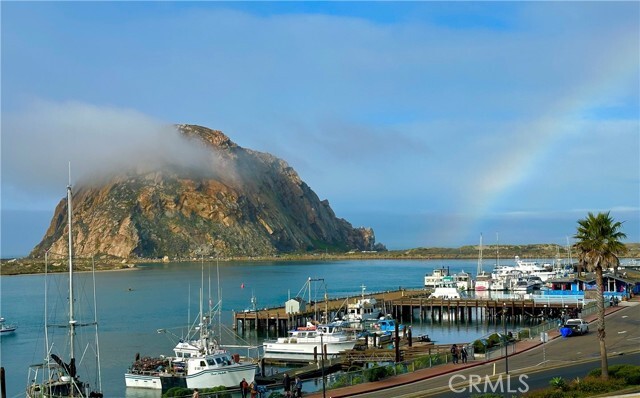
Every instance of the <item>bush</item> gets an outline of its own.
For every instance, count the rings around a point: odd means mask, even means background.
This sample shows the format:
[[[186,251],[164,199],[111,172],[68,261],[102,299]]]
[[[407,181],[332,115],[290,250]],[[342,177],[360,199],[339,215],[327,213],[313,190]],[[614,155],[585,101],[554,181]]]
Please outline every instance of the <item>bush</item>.
[[[376,366],[366,370],[364,373],[365,380],[369,382],[381,380],[388,376],[388,371],[386,367],[381,367],[376,365]]]
[[[640,384],[640,366],[636,365],[626,364],[617,365],[609,366],[609,376],[622,379],[629,385],[636,385]],[[587,376],[596,377],[601,377],[601,368],[596,368],[589,372]]]
[[[565,380],[561,377],[555,377],[550,380],[549,384],[555,389],[563,391],[567,389],[567,384]]]
[[[430,357],[428,356],[424,356],[417,358],[414,362],[414,366],[417,371],[417,369],[421,369],[428,368],[430,365]]]
[[[626,386],[624,380],[613,377],[606,380],[604,380],[599,377],[588,376],[576,383],[572,383],[570,387],[572,390],[590,394],[594,394],[605,393],[620,390]]]
[[[482,340],[477,340],[473,342],[473,348],[475,353],[478,353],[482,354],[486,352],[486,347]]]

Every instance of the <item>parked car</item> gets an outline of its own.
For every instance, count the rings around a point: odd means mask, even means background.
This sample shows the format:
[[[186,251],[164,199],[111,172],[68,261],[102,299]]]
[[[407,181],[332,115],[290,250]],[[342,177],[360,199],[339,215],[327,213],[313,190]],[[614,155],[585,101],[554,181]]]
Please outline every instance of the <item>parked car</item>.
[[[582,335],[587,333],[589,332],[588,323],[582,319],[568,319],[564,324],[562,327],[571,329],[572,333],[570,334],[578,334]]]

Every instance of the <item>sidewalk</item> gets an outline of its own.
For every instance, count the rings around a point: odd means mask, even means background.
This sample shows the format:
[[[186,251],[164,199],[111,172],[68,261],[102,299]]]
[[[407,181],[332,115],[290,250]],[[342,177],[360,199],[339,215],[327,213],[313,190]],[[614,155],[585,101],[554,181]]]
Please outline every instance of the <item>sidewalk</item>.
[[[401,375],[388,378],[380,381],[364,383],[346,387],[328,390],[326,392],[326,397],[336,398],[347,397],[358,394],[362,394],[371,391],[376,391],[407,384],[435,377],[465,369],[474,367],[504,359],[502,355],[487,361],[483,360],[475,360],[471,361],[466,364],[456,364],[450,363],[416,371]],[[542,344],[537,336],[533,336],[533,338],[516,342],[514,349],[515,353],[510,353],[509,357],[528,351]],[[619,306],[613,307],[605,307],[605,316],[630,306],[640,304],[640,297],[636,296],[628,302],[621,302]],[[556,328],[547,332],[550,340],[560,337],[560,333]],[[582,318],[590,324],[597,320],[597,314],[592,314]],[[305,394],[306,397],[313,398],[322,398],[322,391],[318,392]],[[594,330],[591,326],[589,330]]]

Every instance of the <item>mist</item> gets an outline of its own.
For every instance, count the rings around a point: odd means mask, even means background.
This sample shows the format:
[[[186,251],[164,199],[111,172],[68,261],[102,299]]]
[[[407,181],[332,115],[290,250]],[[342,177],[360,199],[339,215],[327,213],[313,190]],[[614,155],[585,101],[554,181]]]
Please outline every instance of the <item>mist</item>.
[[[71,163],[71,184],[129,171],[144,172],[167,169],[184,169],[210,174],[215,171],[217,157],[213,151],[198,140],[189,139],[180,134],[175,126],[167,122],[154,119],[135,110],[87,104],[80,102],[67,102],[59,103],[37,100],[18,111],[3,115],[2,126],[2,173],[4,202],[21,203],[20,197],[38,197],[41,208],[45,209],[64,195],[64,188],[69,182],[69,163]]]

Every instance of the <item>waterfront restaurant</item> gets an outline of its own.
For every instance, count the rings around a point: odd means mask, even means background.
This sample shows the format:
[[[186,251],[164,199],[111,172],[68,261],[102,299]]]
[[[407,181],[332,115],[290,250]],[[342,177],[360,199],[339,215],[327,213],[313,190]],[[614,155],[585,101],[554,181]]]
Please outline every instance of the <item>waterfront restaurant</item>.
[[[629,298],[632,295],[640,294],[640,278],[629,275],[625,272],[622,276],[611,273],[606,273],[603,275],[604,295],[616,295]],[[552,286],[548,294],[561,294],[565,295],[570,294],[579,294],[585,291],[592,291],[596,289],[597,285],[594,273],[589,273],[579,277],[567,277],[550,280]]]

